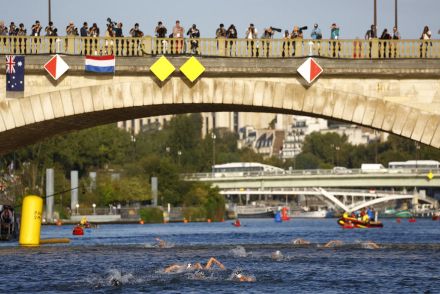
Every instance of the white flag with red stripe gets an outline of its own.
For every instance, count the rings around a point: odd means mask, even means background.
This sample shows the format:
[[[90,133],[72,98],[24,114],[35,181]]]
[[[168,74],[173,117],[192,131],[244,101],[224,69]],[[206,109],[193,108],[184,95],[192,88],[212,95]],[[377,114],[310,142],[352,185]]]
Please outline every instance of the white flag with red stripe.
[[[52,76],[53,79],[58,80],[69,68],[68,64],[58,55],[54,55],[44,66],[44,67],[48,73]]]
[[[309,83],[312,83],[323,71],[323,70],[319,64],[312,58],[308,58],[297,70],[300,75]]]

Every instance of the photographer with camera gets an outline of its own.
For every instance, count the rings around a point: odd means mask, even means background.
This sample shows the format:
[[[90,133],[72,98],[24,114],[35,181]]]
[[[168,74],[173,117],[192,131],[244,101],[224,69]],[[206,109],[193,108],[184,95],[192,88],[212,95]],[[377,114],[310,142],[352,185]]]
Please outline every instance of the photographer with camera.
[[[47,24],[49,25],[45,27],[46,36],[50,37],[54,37],[57,36],[57,30],[54,26],[52,21],[51,21]],[[53,45],[53,38],[49,38],[49,53],[51,53],[55,52],[55,51],[52,45]]]
[[[139,28],[139,24],[137,23],[136,22],[134,26],[129,32],[129,33],[132,38],[136,38],[136,40],[131,40],[132,44],[131,49],[132,49],[130,55],[136,55],[134,54],[140,55],[140,42],[139,38],[143,37],[144,35],[144,34]]]
[[[262,37],[261,35],[262,43],[262,47],[266,52],[266,57],[269,57],[270,52],[270,48],[271,40],[269,39],[272,39],[275,32],[281,32],[281,29],[275,28],[271,26],[272,27],[266,28],[265,28]]]
[[[91,37],[96,39],[92,40],[90,40],[91,42],[90,55],[92,52],[92,50],[94,50],[94,54],[97,55],[98,55],[97,48],[98,41],[96,38],[98,38],[100,34],[100,30],[96,23],[93,23],[92,27],[90,27],[88,35]]]
[[[198,41],[193,39],[197,39],[200,38],[200,32],[197,28],[195,24],[193,24],[191,28],[188,30],[187,34],[191,40],[190,42],[191,46],[191,53],[194,54],[199,54],[198,49]]]
[[[248,28],[245,34],[245,38],[251,41],[247,41],[248,55],[249,57],[249,55],[253,57],[254,55],[258,57],[258,43],[256,45],[256,50],[253,49],[255,49],[254,45],[255,43],[254,42],[259,42],[253,40],[257,39],[258,30],[255,27],[253,23],[251,23]]]
[[[37,19],[35,23],[31,28],[32,32],[31,31],[31,36],[35,37],[39,37],[41,32],[42,27],[41,26],[39,21]],[[41,41],[40,38],[32,38],[31,41],[31,52],[29,53],[32,53],[32,47],[34,47],[36,52],[37,52],[38,43],[42,42]],[[32,46],[32,41],[35,45],[36,46]]]
[[[318,50],[318,55],[320,55],[320,41],[317,41],[322,39],[322,33],[316,22],[314,25],[314,27],[311,32],[311,36],[312,40],[314,40],[312,44],[314,45],[312,46],[317,46]]]
[[[162,39],[166,38],[167,30],[165,26],[163,25],[162,21],[159,21],[157,26],[155,28],[155,34],[156,38]],[[166,40],[156,40],[156,54],[163,53],[161,54],[167,53],[168,45],[168,41]]]

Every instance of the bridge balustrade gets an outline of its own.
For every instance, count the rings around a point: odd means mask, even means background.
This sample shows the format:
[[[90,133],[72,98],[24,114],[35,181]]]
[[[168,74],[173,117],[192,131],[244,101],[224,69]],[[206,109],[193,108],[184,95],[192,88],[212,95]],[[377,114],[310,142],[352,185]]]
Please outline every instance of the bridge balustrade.
[[[158,55],[170,55],[191,54],[204,56],[266,58],[282,58],[316,56],[329,58],[362,59],[440,58],[440,40],[381,40],[377,39],[369,40],[317,40],[295,39],[225,39],[201,38],[197,39],[167,38],[157,38],[148,36],[140,38],[126,37],[117,38],[95,37],[46,37],[24,36],[0,36],[0,54],[13,54],[36,55],[52,54],[56,53],[70,55],[102,55],[129,56]]]

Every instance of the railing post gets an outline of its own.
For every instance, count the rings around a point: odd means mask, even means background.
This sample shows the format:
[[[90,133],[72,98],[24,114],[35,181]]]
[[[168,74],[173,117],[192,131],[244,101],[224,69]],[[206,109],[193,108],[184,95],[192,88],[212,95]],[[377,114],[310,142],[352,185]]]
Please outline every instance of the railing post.
[[[70,54],[72,54],[72,56],[75,52],[74,48],[75,50],[74,41],[74,37],[70,36],[67,36],[66,39],[67,45],[66,43],[67,47],[67,52],[65,53]]]
[[[147,36],[142,39],[142,52],[143,54],[147,54],[151,55],[152,53],[152,46],[153,38],[151,36]]]
[[[298,38],[296,38],[294,42],[295,46],[294,53],[295,51],[295,57],[301,57],[303,56],[302,52],[301,48],[302,50],[302,39]]]
[[[371,43],[371,58],[374,59],[379,57],[379,39],[375,38],[370,41]]]

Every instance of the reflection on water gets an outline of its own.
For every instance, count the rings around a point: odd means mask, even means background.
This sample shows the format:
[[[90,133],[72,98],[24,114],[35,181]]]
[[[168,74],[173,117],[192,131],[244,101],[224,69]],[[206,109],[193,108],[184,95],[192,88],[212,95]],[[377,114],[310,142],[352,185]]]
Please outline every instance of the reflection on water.
[[[0,293],[69,292],[73,293],[106,292],[118,291],[123,293],[144,292],[160,293],[204,292],[229,293],[233,292],[324,293],[346,293],[353,290],[359,293],[440,293],[440,273],[437,268],[440,263],[440,223],[422,219],[413,224],[398,224],[391,220],[384,220],[384,229],[344,230],[339,227],[334,219],[326,220],[295,220],[277,225],[271,220],[246,220],[246,227],[235,228],[226,223],[201,223],[154,225],[103,225],[98,229],[89,231],[82,237],[71,236],[72,227],[43,227],[42,238],[61,237],[72,237],[71,244],[56,245],[33,248],[20,248],[14,243],[0,243],[0,262],[3,269]],[[215,257],[226,266],[226,271],[215,268],[207,270],[185,270],[175,273],[165,273],[164,268],[172,264],[205,263],[211,257]],[[341,240],[343,245],[325,249],[324,244],[331,240]],[[252,277],[256,282],[238,282],[235,277],[239,274]],[[160,248],[156,246],[156,237],[175,246]],[[298,237],[312,242],[310,244],[291,244]],[[370,241],[380,244],[380,248],[375,249],[368,245]]]

